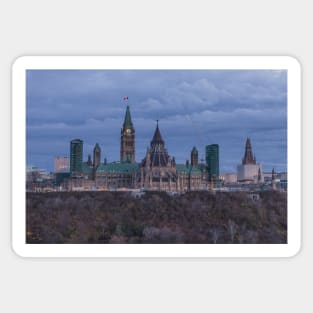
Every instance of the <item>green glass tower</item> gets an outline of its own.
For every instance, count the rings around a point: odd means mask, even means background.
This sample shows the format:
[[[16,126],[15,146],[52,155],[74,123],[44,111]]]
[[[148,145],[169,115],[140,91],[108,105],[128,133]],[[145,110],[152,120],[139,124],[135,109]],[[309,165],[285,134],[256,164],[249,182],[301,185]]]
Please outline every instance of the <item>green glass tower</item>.
[[[206,145],[206,163],[208,176],[208,180],[211,181],[216,182],[219,178],[219,145],[217,144]]]
[[[75,139],[70,142],[70,170],[71,176],[73,176],[78,175],[82,173],[83,153],[83,141],[79,139]]]

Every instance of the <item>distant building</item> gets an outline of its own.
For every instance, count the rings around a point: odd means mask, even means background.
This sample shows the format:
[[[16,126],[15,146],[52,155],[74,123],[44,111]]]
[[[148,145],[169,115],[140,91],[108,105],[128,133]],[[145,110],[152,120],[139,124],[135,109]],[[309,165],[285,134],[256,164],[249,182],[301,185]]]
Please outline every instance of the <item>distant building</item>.
[[[70,146],[70,170],[71,176],[80,176],[83,170],[83,141],[79,139],[75,139],[71,141]]]
[[[207,145],[205,150],[206,154],[206,162],[208,178],[209,182],[217,182],[219,179],[219,145],[217,144],[210,144],[212,145]]]
[[[273,175],[273,171],[269,172],[265,172],[263,173],[264,179],[264,183],[272,188],[272,185],[275,184],[277,188],[277,189],[287,191],[288,183],[288,179],[287,172],[276,173],[274,170],[274,177]]]
[[[70,158],[66,156],[59,156],[54,158],[54,172],[70,172]]]
[[[237,173],[226,173],[222,175],[223,179],[225,183],[236,183],[237,181]]]
[[[51,178],[50,177],[50,175],[48,174],[46,169],[41,169],[35,166],[27,166],[26,169],[26,181],[31,181],[35,180],[40,181]]]
[[[45,169],[40,169],[34,166],[27,166],[26,171],[26,191],[44,191],[48,189],[52,189],[53,187],[53,175],[48,173]]]
[[[237,176],[238,182],[250,183],[253,182],[258,183],[262,183],[264,180],[262,171],[262,167],[260,163],[257,164],[255,155],[253,155],[251,142],[250,138],[247,138],[246,143],[244,156],[242,160],[242,164],[237,166]]]
[[[271,183],[272,177],[272,172],[263,172],[263,178],[265,183]]]
[[[288,179],[288,177],[287,172],[282,172],[280,173],[276,173],[276,179],[279,179],[281,181],[287,181]]]

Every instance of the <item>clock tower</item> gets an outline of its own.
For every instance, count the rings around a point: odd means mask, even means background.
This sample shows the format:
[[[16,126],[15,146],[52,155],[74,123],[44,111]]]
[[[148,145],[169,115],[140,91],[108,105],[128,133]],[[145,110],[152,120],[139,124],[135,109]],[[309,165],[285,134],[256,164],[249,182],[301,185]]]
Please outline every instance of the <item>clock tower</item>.
[[[135,163],[135,131],[131,118],[130,109],[128,105],[127,105],[125,117],[122,129],[121,130],[121,139],[120,158],[120,162],[123,163]]]

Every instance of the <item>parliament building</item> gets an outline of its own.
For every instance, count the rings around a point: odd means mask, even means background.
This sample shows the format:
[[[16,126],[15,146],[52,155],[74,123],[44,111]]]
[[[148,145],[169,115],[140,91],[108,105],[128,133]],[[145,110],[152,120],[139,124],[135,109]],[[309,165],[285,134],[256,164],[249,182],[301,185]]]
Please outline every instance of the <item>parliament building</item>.
[[[111,190],[136,189],[147,190],[159,190],[173,192],[182,192],[190,190],[207,190],[212,187],[212,181],[208,172],[206,164],[200,164],[198,158],[198,150],[194,147],[192,148],[190,158],[185,164],[177,164],[174,157],[169,154],[165,146],[165,142],[161,134],[159,126],[157,122],[153,136],[144,158],[141,162],[136,162],[136,151],[135,128],[132,120],[129,106],[127,106],[123,125],[121,129],[120,146],[120,160],[117,162],[108,163],[105,158],[101,163],[101,149],[98,143],[96,144],[93,151],[93,158],[89,154],[87,162],[83,162],[83,141],[79,139],[72,140],[70,146],[70,177],[65,183],[65,188],[69,190],[82,189]]]

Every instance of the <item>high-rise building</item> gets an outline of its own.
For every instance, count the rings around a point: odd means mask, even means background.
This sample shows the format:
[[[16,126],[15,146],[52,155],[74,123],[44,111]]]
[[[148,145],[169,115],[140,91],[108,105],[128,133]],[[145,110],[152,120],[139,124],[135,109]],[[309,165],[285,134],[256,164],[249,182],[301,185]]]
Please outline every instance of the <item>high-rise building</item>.
[[[71,141],[70,146],[70,170],[71,176],[74,176],[79,175],[82,173],[83,155],[83,141],[79,139],[75,139]]]
[[[125,117],[122,129],[121,130],[121,139],[120,158],[120,162],[123,163],[135,163],[135,131],[131,118],[130,109],[128,105],[127,107]]]
[[[70,170],[70,158],[68,157],[63,156],[59,156],[54,158],[54,172],[69,172]]]
[[[191,166],[194,167],[198,167],[198,149],[197,151],[196,147],[193,147],[192,151],[191,152]]]
[[[216,182],[219,178],[219,145],[217,144],[206,145],[206,163],[208,175],[208,180],[211,181]]]

